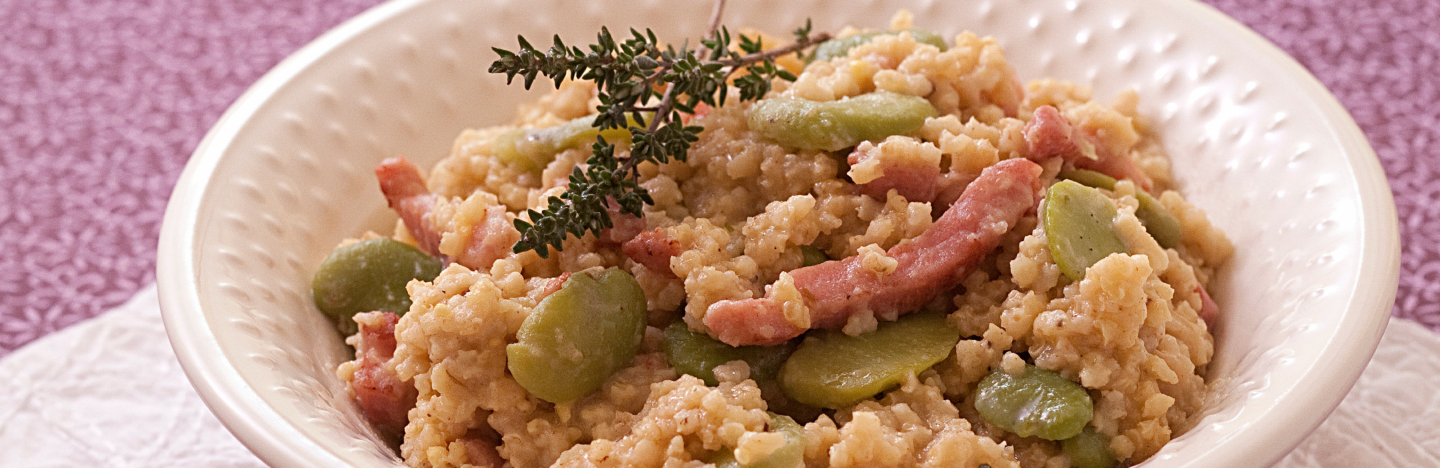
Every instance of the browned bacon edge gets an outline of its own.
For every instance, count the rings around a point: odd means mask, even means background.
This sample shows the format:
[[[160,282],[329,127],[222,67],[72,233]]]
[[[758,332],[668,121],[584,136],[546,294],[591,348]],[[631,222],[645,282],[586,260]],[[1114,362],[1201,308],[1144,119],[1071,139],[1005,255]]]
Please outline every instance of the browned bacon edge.
[[[671,277],[675,276],[670,265],[671,258],[680,254],[682,250],[680,243],[661,230],[656,229],[641,232],[621,245],[622,252],[629,258],[636,262],[646,266],[650,271]]]

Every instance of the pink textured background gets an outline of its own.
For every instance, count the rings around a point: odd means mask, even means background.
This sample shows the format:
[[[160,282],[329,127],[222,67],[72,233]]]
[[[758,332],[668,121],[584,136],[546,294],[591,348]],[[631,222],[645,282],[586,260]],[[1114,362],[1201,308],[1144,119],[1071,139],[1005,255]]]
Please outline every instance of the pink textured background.
[[[0,0],[0,357],[26,343],[116,306],[154,278],[156,244],[165,202],[191,151],[227,106],[278,61],[329,28],[375,4],[379,0],[91,0]],[[1440,331],[1440,169],[1440,2],[1431,0],[1205,0],[1275,42],[1312,71],[1352,113],[1378,153],[1395,194],[1403,240],[1402,269],[1395,314]]]

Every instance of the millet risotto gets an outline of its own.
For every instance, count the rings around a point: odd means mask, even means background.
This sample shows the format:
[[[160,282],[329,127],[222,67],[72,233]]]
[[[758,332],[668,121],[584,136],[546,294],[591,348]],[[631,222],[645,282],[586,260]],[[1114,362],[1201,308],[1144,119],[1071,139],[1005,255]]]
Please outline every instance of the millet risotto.
[[[704,128],[685,161],[641,164],[639,182],[654,200],[641,217],[615,215],[613,227],[597,235],[570,236],[559,251],[515,253],[516,221],[566,189],[569,174],[591,156],[596,85],[573,79],[521,110],[512,124],[464,131],[428,174],[402,158],[386,160],[375,172],[399,220],[393,234],[363,234],[339,246],[316,275],[316,303],[337,318],[357,357],[337,368],[365,415],[411,467],[512,466],[792,467],[1110,467],[1140,463],[1193,424],[1205,401],[1217,309],[1205,289],[1233,248],[1225,236],[1175,190],[1167,157],[1136,108],[1135,91],[1099,103],[1084,85],[1045,79],[1022,83],[995,41],[967,32],[948,39],[917,29],[902,11],[886,31],[841,30],[828,52],[807,63],[790,54],[776,61],[798,78],[778,81],[763,99],[699,107],[685,119]],[[340,306],[363,295],[399,307]],[[600,133],[626,153],[629,134]]]

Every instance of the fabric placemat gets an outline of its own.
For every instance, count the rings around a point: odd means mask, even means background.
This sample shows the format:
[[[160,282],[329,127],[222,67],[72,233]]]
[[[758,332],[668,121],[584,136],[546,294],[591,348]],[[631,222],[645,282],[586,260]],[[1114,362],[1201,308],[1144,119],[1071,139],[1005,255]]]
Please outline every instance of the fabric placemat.
[[[197,467],[265,467],[221,425],[192,389],[170,347],[161,322],[156,288],[151,284],[121,306],[94,319],[38,340],[0,360],[0,374],[7,377],[0,385],[0,466],[15,468],[91,466],[124,467],[190,466]],[[1354,388],[1330,418],[1281,463],[1278,468],[1354,467],[1381,468],[1440,466],[1440,388],[1440,336],[1408,320],[1392,319],[1373,359]]]

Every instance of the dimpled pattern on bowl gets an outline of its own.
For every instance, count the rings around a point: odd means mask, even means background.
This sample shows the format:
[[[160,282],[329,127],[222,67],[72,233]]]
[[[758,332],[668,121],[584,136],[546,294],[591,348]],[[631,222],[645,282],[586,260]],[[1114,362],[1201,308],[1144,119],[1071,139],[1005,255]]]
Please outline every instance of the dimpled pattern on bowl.
[[[159,281],[167,329],[187,373],[211,408],[243,442],[273,466],[390,466],[400,463],[368,428],[332,369],[348,357],[346,347],[310,301],[308,281],[331,246],[368,228],[387,234],[394,226],[370,169],[384,157],[406,155],[424,167],[443,156],[460,129],[505,122],[517,104],[537,97],[486,73],[495,46],[513,50],[517,33],[543,45],[556,30],[571,44],[588,43],[601,23],[616,32],[651,25],[661,37],[678,42],[704,30],[710,8],[678,8],[665,1],[604,2],[432,0],[390,2],[348,22],[286,60],[235,103],[198,148],[175,191],[162,232]],[[1319,84],[1287,57],[1238,25],[1198,3],[1110,0],[1019,2],[870,1],[838,8],[819,0],[789,2],[730,2],[724,22],[783,34],[811,18],[819,31],[849,25],[883,28],[897,7],[913,11],[917,25],[951,37],[964,29],[998,37],[1023,80],[1052,77],[1092,84],[1102,102],[1126,87],[1140,91],[1140,112],[1159,128],[1184,193],[1229,234],[1239,249],[1212,292],[1224,311],[1212,373],[1220,382],[1206,418],[1142,466],[1264,466],[1284,455],[1337,404],[1372,353],[1394,298],[1394,207],[1373,154],[1349,118]]]

